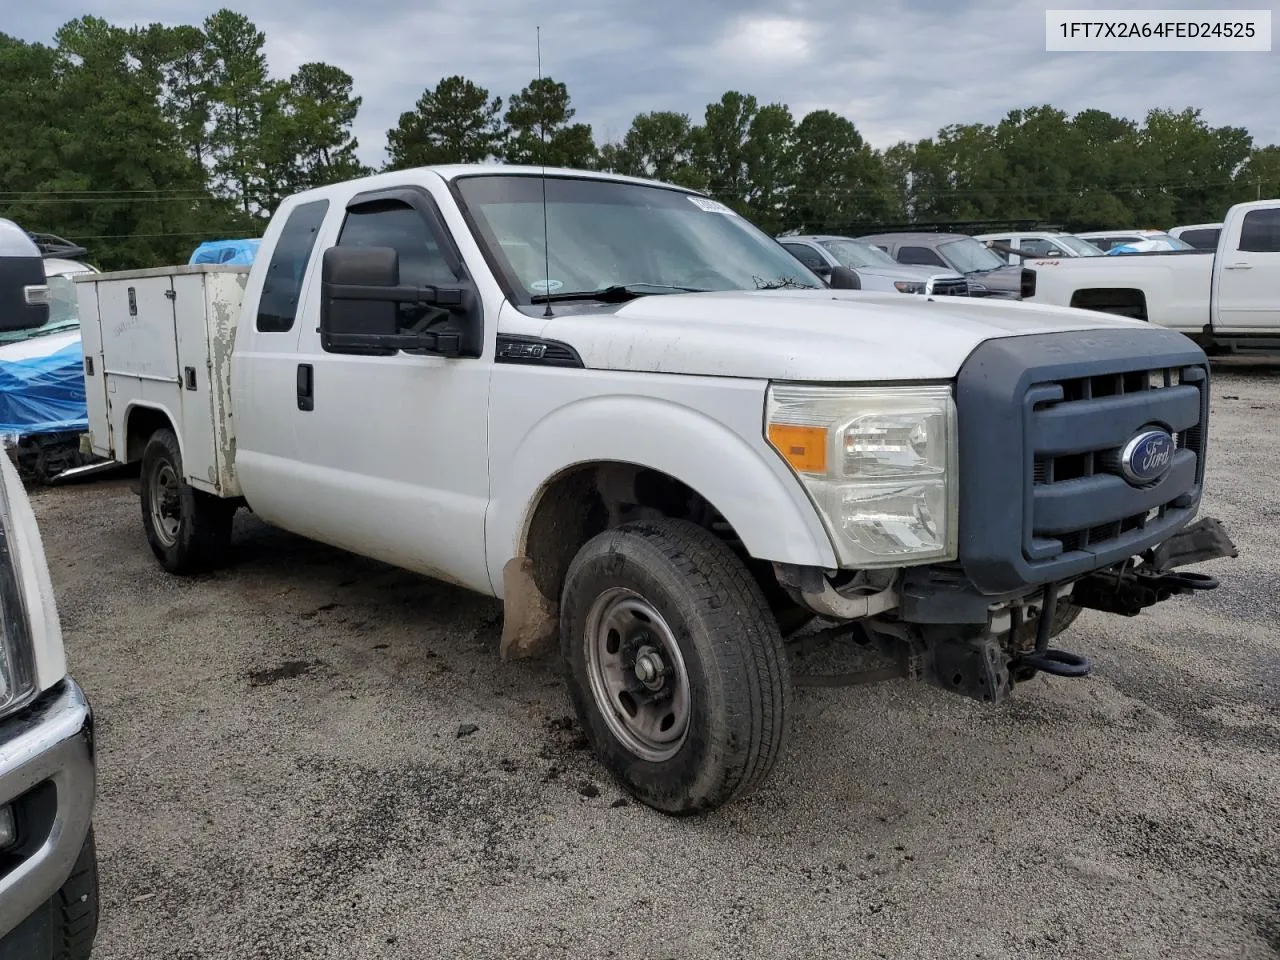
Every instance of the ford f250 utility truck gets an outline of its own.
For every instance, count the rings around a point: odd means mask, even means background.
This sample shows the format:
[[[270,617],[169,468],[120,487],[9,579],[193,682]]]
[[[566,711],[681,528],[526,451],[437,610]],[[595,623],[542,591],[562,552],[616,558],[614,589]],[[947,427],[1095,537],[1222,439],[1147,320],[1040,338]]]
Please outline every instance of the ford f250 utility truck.
[[[57,608],[37,522],[15,466],[7,456],[0,456],[0,960],[85,960],[91,953],[98,922],[98,873],[92,821],[96,779],[92,713],[83,691],[68,674]],[[50,294],[40,251],[31,238],[11,221],[0,219],[0,331],[35,329],[48,323]]]
[[[715,200],[679,187],[598,173],[501,166],[448,166],[385,173],[290,196],[273,215],[252,268],[186,266],[78,278],[93,452],[140,466],[141,521],[158,562],[174,574],[205,568],[223,558],[235,510],[244,505],[276,527],[502,599],[504,658],[535,654],[558,642],[575,708],[600,761],[642,802],[673,815],[713,808],[758,786],[780,756],[793,685],[784,636],[815,615],[893,657],[901,673],[994,704],[1033,674],[1083,675],[1088,659],[1049,645],[1084,606],[1123,615],[1217,581],[1176,567],[1236,552],[1218,524],[1194,520],[1201,499],[1207,446],[1209,369],[1204,352],[1180,333],[1083,310],[828,287],[775,241]]]
[[[1065,305],[1129,316],[1183,332],[1207,350],[1225,352],[1280,351],[1280,198],[1237,204],[1227,212],[1215,250],[1195,249],[1093,257],[1028,260],[1026,264],[1035,274],[1031,292],[1024,297],[1034,303]]]

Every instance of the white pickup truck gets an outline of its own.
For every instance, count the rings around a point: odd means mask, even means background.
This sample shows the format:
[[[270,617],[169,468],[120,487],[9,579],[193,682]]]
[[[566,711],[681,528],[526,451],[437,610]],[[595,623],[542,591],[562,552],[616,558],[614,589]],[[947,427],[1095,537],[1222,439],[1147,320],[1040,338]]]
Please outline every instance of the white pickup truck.
[[[1038,259],[1024,261],[1035,273],[1033,295],[1024,298],[1034,303],[1064,305],[1120,314],[1181,331],[1210,351],[1280,351],[1280,199],[1235,204],[1225,217],[1216,250],[1195,250],[1128,254],[1120,256]]]
[[[500,166],[452,166],[385,173],[288,197],[274,214],[251,269],[187,266],[78,278],[92,446],[98,455],[140,465],[141,519],[158,562],[177,574],[220,561],[238,506],[285,530],[503,599],[503,658],[541,653],[558,640],[576,710],[600,761],[641,801],[672,815],[710,809],[758,786],[778,759],[788,727],[792,680],[785,638],[816,614],[894,658],[901,673],[992,704],[1034,674],[1085,675],[1088,659],[1048,646],[1084,606],[1124,615],[1217,581],[1175,567],[1236,552],[1218,523],[1198,520],[1207,445],[1209,368],[1204,352],[1180,333],[1080,310],[828,288],[775,241],[719,203],[679,187],[599,173]]]

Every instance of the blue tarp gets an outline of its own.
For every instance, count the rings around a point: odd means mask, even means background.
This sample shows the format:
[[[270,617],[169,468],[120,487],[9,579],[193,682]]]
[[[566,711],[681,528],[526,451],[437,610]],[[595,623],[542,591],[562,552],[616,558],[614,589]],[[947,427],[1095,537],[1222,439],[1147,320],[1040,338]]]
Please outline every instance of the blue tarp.
[[[192,254],[188,264],[229,264],[252,265],[260,243],[260,239],[240,239],[234,240],[207,241],[200,244]]]
[[[82,345],[77,341],[48,356],[0,362],[0,433],[22,436],[65,431],[86,431],[88,427]]]

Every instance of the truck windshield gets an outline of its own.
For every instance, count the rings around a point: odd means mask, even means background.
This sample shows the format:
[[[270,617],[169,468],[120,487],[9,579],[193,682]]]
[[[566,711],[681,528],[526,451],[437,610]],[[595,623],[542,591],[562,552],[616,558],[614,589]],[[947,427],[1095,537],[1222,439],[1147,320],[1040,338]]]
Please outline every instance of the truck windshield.
[[[12,343],[52,334],[73,330],[79,328],[78,305],[74,284],[69,276],[55,275],[46,277],[50,296],[49,320],[38,328],[0,332],[0,343]]]
[[[964,274],[993,270],[1007,266],[1004,260],[994,253],[980,242],[970,237],[939,244],[939,252],[953,268]]]
[[[462,177],[455,182],[462,204],[473,220],[480,243],[522,303],[561,298],[590,299],[581,295],[624,288],[641,295],[694,291],[771,289],[782,287],[820,288],[825,285],[776,241],[719,203],[674,189],[615,181],[550,176],[545,179],[546,212],[544,244],[543,178],[529,175],[499,174]]]
[[[1054,237],[1054,240],[1080,256],[1103,256],[1103,251],[1089,242],[1070,235],[1059,235]]]
[[[903,266],[881,249],[868,242],[853,239],[821,240],[822,246],[829,250],[841,264],[852,269],[867,268],[878,266],[899,267]]]

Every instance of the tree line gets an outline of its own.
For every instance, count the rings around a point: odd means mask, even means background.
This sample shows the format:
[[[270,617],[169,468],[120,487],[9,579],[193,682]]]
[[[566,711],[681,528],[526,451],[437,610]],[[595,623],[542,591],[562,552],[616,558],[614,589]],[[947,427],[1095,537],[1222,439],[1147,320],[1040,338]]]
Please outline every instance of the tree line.
[[[783,103],[761,103],[752,94],[729,90],[699,117],[660,109],[636,115],[621,141],[598,143],[590,125],[579,121],[566,84],[546,76],[505,97],[464,76],[448,76],[427,88],[386,134],[384,170],[439,163],[498,161],[596,169],[656,178],[706,191],[772,232],[791,229],[856,233],[876,224],[1028,219],[1078,229],[1217,221],[1232,202],[1280,195],[1280,145],[1257,145],[1244,127],[1212,127],[1197,109],[1152,109],[1140,122],[1091,108],[1072,115],[1048,105],[1012,110],[996,124],[951,124],[929,139],[871,148],[851,120],[825,109],[798,117]],[[265,35],[244,15],[224,8],[197,25],[120,27],[86,16],[61,26],[50,46],[0,35],[0,212],[32,231],[57,234],[89,247],[93,261],[108,269],[185,261],[199,241],[212,238],[258,235],[280,199],[295,191],[375,172],[359,160],[353,126],[362,104],[349,74],[331,63],[304,63],[289,77],[271,76],[264,51]]]

